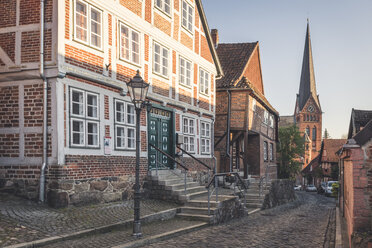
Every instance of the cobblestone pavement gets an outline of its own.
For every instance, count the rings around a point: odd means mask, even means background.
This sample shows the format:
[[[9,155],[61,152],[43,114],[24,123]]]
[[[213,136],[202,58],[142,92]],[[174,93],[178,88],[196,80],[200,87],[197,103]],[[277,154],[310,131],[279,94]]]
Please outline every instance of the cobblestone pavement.
[[[55,209],[11,195],[0,193],[0,247],[25,242],[36,240],[57,235],[71,233],[87,229],[116,223],[120,221],[128,220],[133,218],[133,201],[119,202],[113,203],[92,205],[81,207],[70,207],[62,209]],[[178,205],[162,201],[152,200],[143,200],[141,203],[141,216],[146,215],[177,207]]]
[[[209,227],[201,230],[156,243],[145,247],[162,247],[160,248],[175,247],[199,247],[268,247],[310,247],[314,248],[323,247],[331,247],[331,242],[326,238],[333,235],[327,235],[327,227],[332,224],[329,224],[329,220],[333,223],[334,219],[335,200],[315,193],[300,192],[298,194],[298,201],[271,209],[259,212],[250,216],[221,225]]]

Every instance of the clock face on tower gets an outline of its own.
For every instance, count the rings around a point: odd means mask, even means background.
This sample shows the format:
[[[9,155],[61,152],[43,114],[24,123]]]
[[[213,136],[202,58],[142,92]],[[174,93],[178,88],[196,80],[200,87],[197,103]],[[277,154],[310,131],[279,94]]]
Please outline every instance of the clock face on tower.
[[[313,112],[314,110],[314,106],[310,104],[307,109],[309,112]]]

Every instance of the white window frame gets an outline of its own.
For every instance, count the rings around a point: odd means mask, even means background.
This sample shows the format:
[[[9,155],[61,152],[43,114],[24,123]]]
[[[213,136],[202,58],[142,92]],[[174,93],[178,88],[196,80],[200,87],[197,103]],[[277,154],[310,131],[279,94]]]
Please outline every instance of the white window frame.
[[[181,56],[179,56],[179,81],[180,85],[190,88],[192,85],[192,65],[191,61],[188,60]],[[187,66],[189,63],[190,69],[187,68]],[[182,60],[184,64],[184,66],[182,66]],[[189,71],[189,78],[187,75]]]
[[[119,57],[120,59],[139,66],[141,65],[141,33],[127,25],[122,22],[119,22]],[[129,58],[125,58],[122,52],[123,45],[122,40],[122,28],[127,28],[128,30],[128,37],[127,37],[129,45],[128,51],[129,55]],[[138,36],[138,42],[137,44],[138,48],[138,52],[134,51],[133,46],[134,46],[133,33],[136,33]],[[138,57],[138,63],[134,61],[133,56],[135,53]]]
[[[92,92],[71,87],[69,89],[70,100],[69,98],[69,103],[70,131],[69,129],[70,137],[70,147],[93,148],[100,148],[100,121],[99,102],[100,104],[99,94]],[[73,121],[79,121],[83,123],[83,134],[84,138],[82,144],[75,144],[73,138],[74,131],[73,130]],[[73,113],[73,97],[72,99],[73,92],[78,92],[83,94],[83,103],[82,101],[83,114],[79,115]],[[96,132],[97,140],[97,145],[88,145],[88,123],[95,123],[97,126],[97,134]],[[97,115],[96,117],[88,116],[88,95],[96,96],[97,102],[96,106],[92,105],[91,106],[95,107]]]
[[[170,69],[169,62],[170,53],[170,49],[167,48],[156,42],[154,42],[153,57],[153,69],[154,73],[163,77],[168,78],[169,78],[169,73]],[[159,53],[156,52],[156,46],[159,46]],[[156,60],[156,58],[158,55],[160,60],[159,63]],[[159,66],[159,71],[156,70],[156,65],[158,64]],[[167,51],[167,57],[164,56],[164,51]],[[164,69],[166,69],[166,73],[164,73]],[[166,63],[165,61],[166,59]]]
[[[274,147],[273,143],[269,143],[269,160],[272,161],[274,160]]]
[[[200,93],[205,95],[208,96],[210,92],[209,87],[210,89],[210,73],[207,71],[201,68],[199,70],[199,91]]]
[[[135,128],[136,114],[134,110],[133,114],[129,114],[128,107],[130,106],[134,109],[134,105],[128,102],[118,99],[114,99],[114,114],[115,112],[114,120],[115,146],[115,150],[135,150],[136,139],[135,134]],[[134,130],[133,134],[134,136],[132,140],[133,140],[133,147],[129,147],[129,135],[128,137],[129,130]],[[124,139],[123,146],[118,146],[117,138],[122,138]],[[122,128],[124,133],[124,136],[118,136],[118,133],[117,128]],[[118,111],[117,108],[117,103],[123,104],[123,111]],[[117,114],[118,112],[122,114],[123,116],[122,120],[118,120],[117,118]],[[128,122],[128,115],[134,116],[133,117],[133,123]]]
[[[196,145],[195,147],[196,141],[196,127],[195,129],[196,122],[194,118],[183,116],[182,121],[182,130],[184,138],[183,149],[190,153],[196,153]],[[192,126],[191,124],[190,126],[190,122],[193,122]],[[184,124],[187,123],[187,125]],[[193,147],[193,149],[190,148]],[[192,139],[193,141],[190,140]],[[186,142],[184,141],[187,140]]]
[[[201,149],[200,150],[201,154],[211,154],[211,124],[210,122],[200,121],[200,145]],[[204,147],[204,152],[203,149],[203,145]],[[204,129],[203,127],[204,125]]]
[[[190,3],[185,0],[182,1],[181,12],[181,23],[182,27],[186,29],[187,31],[191,33],[193,32],[194,18],[194,8]],[[186,6],[186,10],[185,8]],[[190,12],[191,10],[191,14]],[[185,22],[187,23],[184,23]]]
[[[252,103],[252,110],[255,111],[256,111],[257,105],[257,103],[256,99],[253,98]]]
[[[268,161],[268,142],[266,141],[264,141],[263,144],[264,147],[263,148],[264,161]]]
[[[264,110],[264,121],[262,121],[266,124],[268,124],[269,118],[269,114],[267,110]]]
[[[168,0],[169,4],[166,4],[166,0],[154,0],[154,6],[158,9],[164,13],[169,16],[171,16],[172,8],[172,1],[170,0]],[[166,6],[169,6],[169,12],[166,11]],[[160,3],[160,6],[157,4]]]
[[[74,5],[74,12],[73,17],[74,21],[74,25],[73,29],[74,33],[74,39],[82,43],[97,49],[102,50],[103,48],[103,11],[81,0],[75,0]],[[86,28],[87,36],[87,40],[85,41],[77,37],[77,23],[76,19],[77,11],[76,6],[77,8],[77,3],[79,3],[86,6],[87,13],[86,18],[87,27]],[[91,13],[92,9],[100,13],[100,46],[95,46],[92,42],[91,35],[92,37],[92,30],[91,26],[92,22]]]

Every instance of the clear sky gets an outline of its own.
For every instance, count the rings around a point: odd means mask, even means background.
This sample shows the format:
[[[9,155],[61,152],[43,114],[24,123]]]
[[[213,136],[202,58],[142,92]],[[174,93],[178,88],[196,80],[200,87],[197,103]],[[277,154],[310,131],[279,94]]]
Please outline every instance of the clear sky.
[[[292,115],[294,111],[295,97],[298,94],[306,29],[306,18],[310,19],[310,28],[316,83],[323,113],[323,131],[326,127],[332,139],[338,138],[347,133],[352,108],[372,110],[372,0],[202,0],[210,29],[216,28],[219,32],[220,43],[250,42],[259,41],[265,95],[274,107],[279,111],[280,115]]]

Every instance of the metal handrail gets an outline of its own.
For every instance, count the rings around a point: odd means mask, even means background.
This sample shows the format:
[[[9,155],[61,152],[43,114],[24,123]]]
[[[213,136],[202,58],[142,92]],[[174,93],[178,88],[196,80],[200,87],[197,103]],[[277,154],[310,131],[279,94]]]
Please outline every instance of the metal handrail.
[[[184,170],[188,171],[189,169],[184,165],[178,161],[176,160],[168,154],[157,147],[151,144],[148,145],[152,147],[156,150],[164,155],[170,159],[174,162],[181,166]]]
[[[215,187],[213,191],[212,190],[212,195],[214,190],[216,190],[216,203],[218,200],[218,184],[216,180],[216,177],[222,177],[230,175],[234,175],[237,177],[241,184],[244,188],[244,194],[238,185],[239,192],[243,194],[244,198],[244,207],[246,207],[246,192],[248,188],[247,186],[241,178],[239,174],[236,172],[229,172],[227,173],[215,173],[212,178],[209,182],[206,187],[208,190],[208,215],[210,215],[210,187],[214,181],[215,183]],[[234,188],[234,196],[235,194],[235,186]]]
[[[209,169],[210,171],[211,169],[211,167],[206,164],[191,154],[182,148],[178,145],[177,144],[177,148],[181,149],[180,150],[188,155],[195,160],[201,164],[205,167]]]

